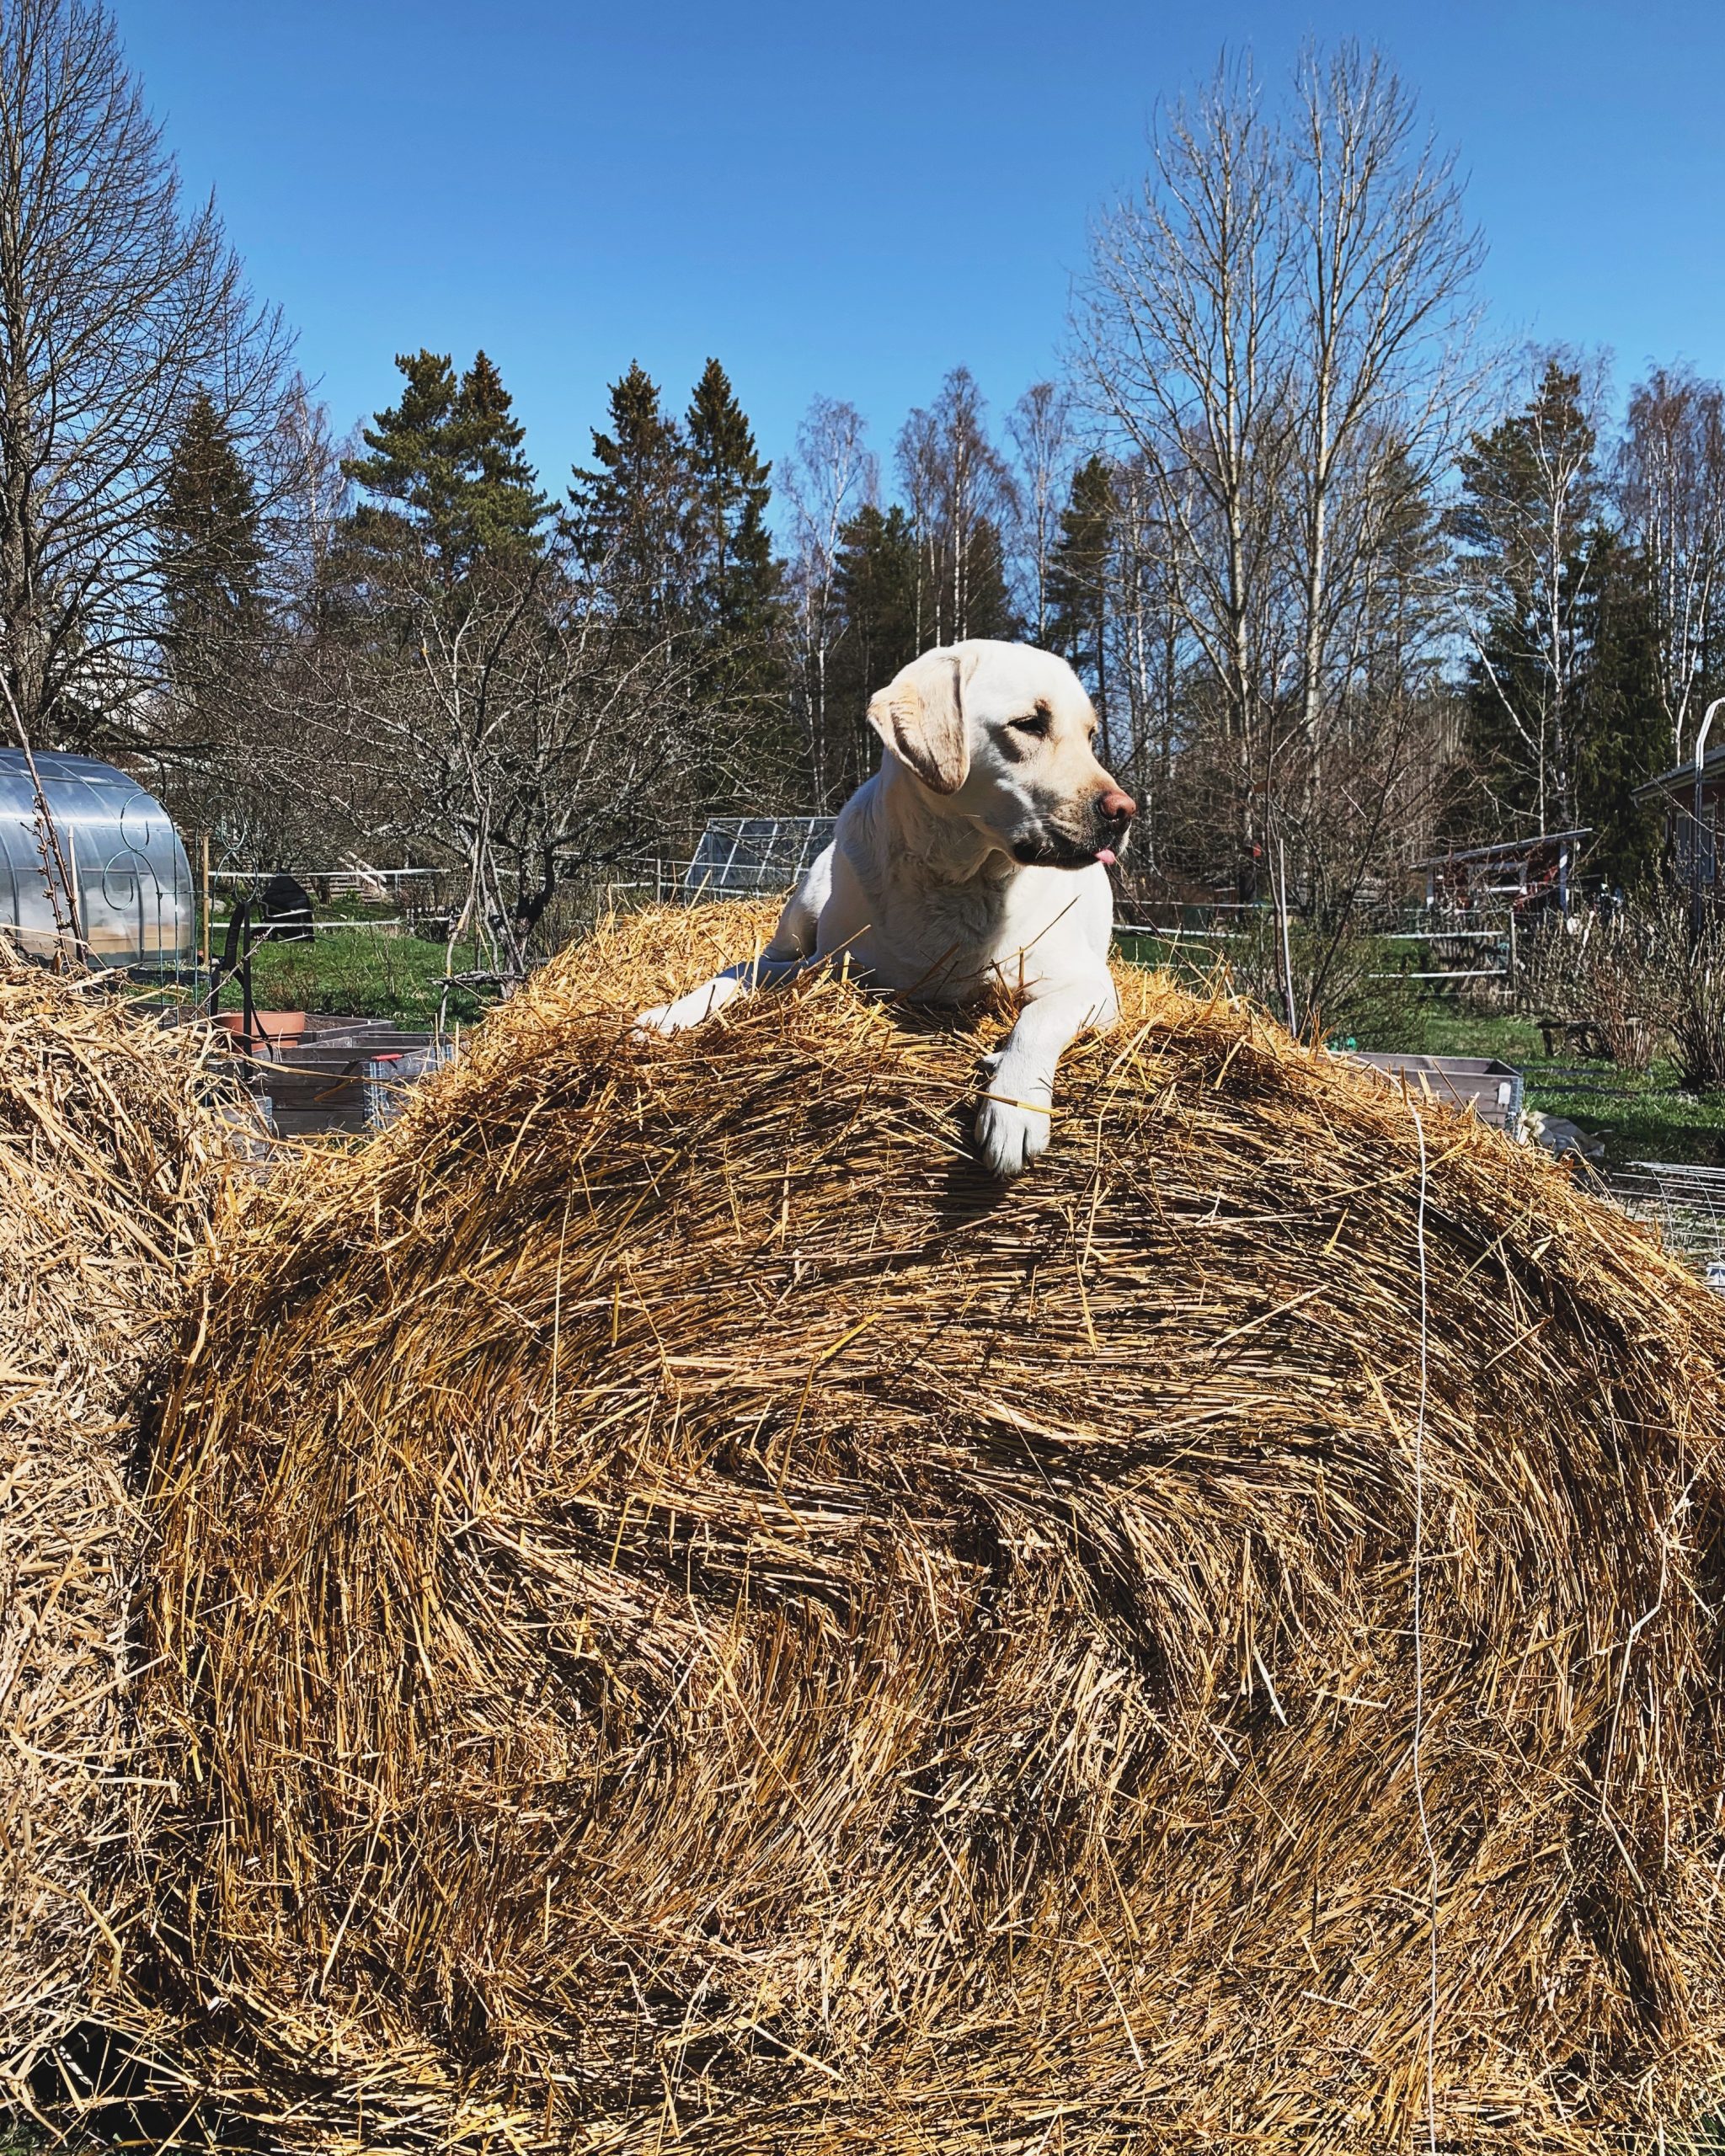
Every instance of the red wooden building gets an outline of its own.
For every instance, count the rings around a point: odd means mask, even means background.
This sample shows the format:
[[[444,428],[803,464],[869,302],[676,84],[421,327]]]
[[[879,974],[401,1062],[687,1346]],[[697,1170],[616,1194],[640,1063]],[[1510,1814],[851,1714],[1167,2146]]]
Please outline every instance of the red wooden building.
[[[1424,862],[1427,907],[1450,912],[1487,915],[1500,921],[1507,910],[1522,915],[1551,906],[1567,915],[1573,895],[1576,867],[1589,829],[1583,828],[1457,851]]]

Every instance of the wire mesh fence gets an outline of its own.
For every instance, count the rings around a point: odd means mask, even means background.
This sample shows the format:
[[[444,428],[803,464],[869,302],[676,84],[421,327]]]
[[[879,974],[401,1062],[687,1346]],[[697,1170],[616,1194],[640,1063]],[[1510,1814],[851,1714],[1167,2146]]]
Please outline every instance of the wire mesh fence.
[[[1725,1169],[1692,1164],[1640,1161],[1605,1171],[1599,1178],[1607,1195],[1630,1216],[1657,1230],[1668,1249],[1687,1262],[1712,1287],[1725,1293]]]

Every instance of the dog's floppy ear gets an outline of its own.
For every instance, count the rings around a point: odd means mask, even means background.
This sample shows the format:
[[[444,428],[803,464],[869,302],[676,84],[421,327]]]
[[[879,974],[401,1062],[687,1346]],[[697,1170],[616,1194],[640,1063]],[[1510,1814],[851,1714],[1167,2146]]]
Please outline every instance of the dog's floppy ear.
[[[964,783],[969,767],[968,731],[962,705],[961,660],[956,650],[929,651],[904,668],[888,687],[877,693],[868,706],[868,720],[886,746],[932,790],[943,794],[955,793]]]

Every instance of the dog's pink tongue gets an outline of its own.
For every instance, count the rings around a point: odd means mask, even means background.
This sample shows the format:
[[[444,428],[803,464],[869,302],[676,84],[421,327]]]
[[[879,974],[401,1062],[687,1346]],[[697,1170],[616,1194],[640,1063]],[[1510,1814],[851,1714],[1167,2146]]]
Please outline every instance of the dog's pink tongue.
[[[1113,867],[1116,862],[1116,855],[1110,850],[1105,848],[1098,850],[1096,857],[1098,862],[1107,867]]]

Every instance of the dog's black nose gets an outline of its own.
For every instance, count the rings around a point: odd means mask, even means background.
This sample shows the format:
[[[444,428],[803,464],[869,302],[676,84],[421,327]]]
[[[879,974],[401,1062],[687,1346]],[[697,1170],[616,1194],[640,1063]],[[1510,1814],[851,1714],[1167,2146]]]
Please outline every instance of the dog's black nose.
[[[1134,819],[1137,812],[1135,802],[1116,785],[1103,794],[1097,803],[1097,812],[1103,820],[1123,827]]]

